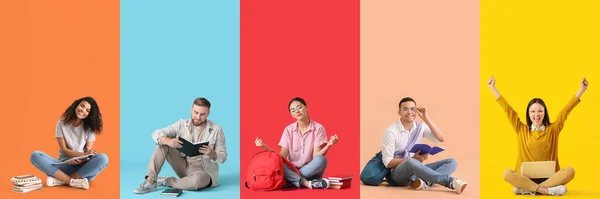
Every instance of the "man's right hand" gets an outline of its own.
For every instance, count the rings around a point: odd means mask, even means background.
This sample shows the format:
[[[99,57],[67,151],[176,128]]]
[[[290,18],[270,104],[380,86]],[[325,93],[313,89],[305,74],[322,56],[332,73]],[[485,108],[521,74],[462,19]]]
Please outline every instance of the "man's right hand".
[[[163,143],[164,144],[174,148],[181,148],[183,143],[179,140],[176,138],[169,138],[165,137],[161,140]]]
[[[429,154],[428,153],[423,155],[420,155],[420,150],[418,151],[411,157],[418,160],[421,162],[424,162],[428,157]]]

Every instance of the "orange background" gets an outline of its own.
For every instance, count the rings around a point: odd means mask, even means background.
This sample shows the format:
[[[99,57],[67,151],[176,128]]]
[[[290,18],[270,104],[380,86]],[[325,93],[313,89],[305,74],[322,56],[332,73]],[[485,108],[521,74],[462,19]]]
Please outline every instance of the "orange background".
[[[392,195],[398,198],[479,198],[479,25],[479,2],[474,0],[464,1],[402,1],[386,0],[384,1],[361,1],[361,79],[360,118],[361,144],[360,161],[361,169],[375,153],[381,150],[381,138],[386,128],[400,119],[397,113],[400,99],[407,96],[413,97],[419,106],[427,107],[429,116],[444,133],[445,142],[440,144],[446,151],[434,156],[430,156],[427,163],[449,157],[455,158],[459,166],[453,175],[469,183],[461,196],[437,184],[432,190],[416,191],[402,187],[380,187],[361,186],[361,198],[388,198]]]
[[[61,1],[32,1],[0,1],[0,24],[3,30],[0,34],[0,90],[2,94],[0,105],[0,117],[2,133],[0,176],[0,198],[119,198],[119,31],[119,1],[81,1],[77,0]],[[47,187],[21,195],[10,191],[13,186],[9,179],[15,175],[34,174],[46,182],[46,175],[30,164],[29,155],[35,150],[41,150],[56,158],[59,149],[55,136],[56,123],[62,113],[74,100],[86,96],[93,96],[98,103],[104,120],[104,130],[93,146],[109,156],[109,163],[105,170],[90,184],[90,190],[84,190],[67,187]]]

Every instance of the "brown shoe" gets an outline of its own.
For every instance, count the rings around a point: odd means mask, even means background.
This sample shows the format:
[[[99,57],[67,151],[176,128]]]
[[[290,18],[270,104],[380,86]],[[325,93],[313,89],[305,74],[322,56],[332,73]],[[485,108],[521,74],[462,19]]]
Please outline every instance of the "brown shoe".
[[[410,183],[410,187],[416,190],[427,189],[429,186],[422,180],[420,178],[416,178],[416,179],[411,181]]]

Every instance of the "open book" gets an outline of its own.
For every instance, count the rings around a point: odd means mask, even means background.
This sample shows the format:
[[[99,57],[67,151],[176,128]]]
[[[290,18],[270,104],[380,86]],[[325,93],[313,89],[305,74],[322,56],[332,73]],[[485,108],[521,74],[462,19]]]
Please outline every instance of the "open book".
[[[178,148],[177,150],[183,153],[187,156],[190,157],[198,156],[199,155],[204,155],[198,150],[203,146],[207,145],[210,143],[208,141],[200,142],[193,143],[186,139],[181,137],[179,137],[179,140],[183,143],[181,148]]]
[[[445,150],[444,148],[436,146],[434,147],[432,147],[426,144],[415,144],[411,150],[410,151],[411,153],[415,153],[420,150],[419,155],[424,155],[428,153],[431,155],[434,155]]]
[[[67,160],[61,161],[63,162],[52,163],[52,165],[67,164],[72,161],[77,160],[89,158],[93,156],[95,154],[90,154],[88,155],[87,155],[76,157],[71,158]]]

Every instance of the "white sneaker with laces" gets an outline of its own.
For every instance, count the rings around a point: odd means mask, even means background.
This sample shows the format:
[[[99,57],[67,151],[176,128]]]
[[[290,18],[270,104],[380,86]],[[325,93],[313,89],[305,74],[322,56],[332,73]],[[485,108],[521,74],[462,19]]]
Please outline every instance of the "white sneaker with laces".
[[[65,185],[66,183],[61,181],[57,179],[52,177],[48,177],[46,181],[46,186],[50,187],[54,186],[58,186]]]
[[[144,180],[142,184],[137,188],[132,191],[136,194],[142,194],[150,192],[158,190],[157,189],[157,185],[158,183],[151,184],[146,180]]]
[[[87,178],[78,179],[74,179],[72,178],[70,182],[70,186],[76,188],[78,188],[86,190],[89,188],[89,183]]]
[[[325,189],[329,188],[330,185],[328,179],[315,179],[310,181],[310,187],[308,188],[315,189]]]
[[[463,192],[467,185],[467,183],[460,180],[461,179],[455,178],[453,182],[452,181],[452,186],[453,190],[457,192],[459,194],[461,194]]]
[[[525,189],[522,189],[515,187],[513,190],[514,193],[518,195],[536,195],[536,193]]]
[[[567,190],[566,186],[562,185],[558,185],[558,186],[547,188],[547,191],[548,195],[555,196],[561,196],[565,194],[566,194]]]

